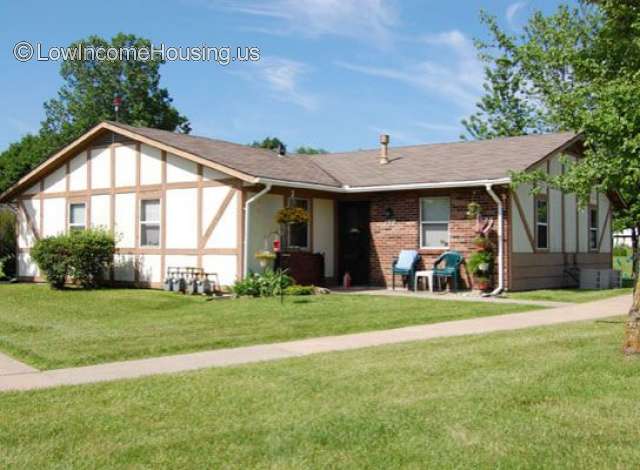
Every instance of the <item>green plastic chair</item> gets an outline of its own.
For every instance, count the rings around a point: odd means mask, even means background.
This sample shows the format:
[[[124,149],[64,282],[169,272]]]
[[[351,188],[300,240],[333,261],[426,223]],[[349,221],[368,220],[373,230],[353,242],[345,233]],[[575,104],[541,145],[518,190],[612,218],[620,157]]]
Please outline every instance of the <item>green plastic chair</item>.
[[[464,259],[460,253],[456,251],[447,251],[440,256],[434,263],[433,272],[434,278],[452,278],[453,290],[457,292],[459,276],[459,269]],[[444,263],[444,267],[439,267],[440,263]]]

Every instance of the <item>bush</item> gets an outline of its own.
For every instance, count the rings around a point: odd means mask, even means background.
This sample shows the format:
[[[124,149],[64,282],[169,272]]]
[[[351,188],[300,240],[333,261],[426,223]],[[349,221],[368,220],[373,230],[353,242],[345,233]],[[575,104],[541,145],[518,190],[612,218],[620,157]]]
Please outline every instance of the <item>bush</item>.
[[[100,284],[103,274],[112,263],[115,250],[115,240],[111,234],[102,230],[85,230],[63,235],[44,238],[36,242],[31,251],[32,257],[40,269],[45,275],[52,288],[62,289],[68,276],[85,288],[94,287]]]
[[[632,251],[631,247],[624,246],[622,245],[617,245],[619,246],[614,246],[613,251],[613,256],[622,256],[620,257],[627,256],[632,256]]]
[[[66,235],[61,235],[43,238],[37,241],[31,250],[31,256],[39,268],[46,278],[51,287],[55,289],[62,289],[70,272],[71,248],[70,237]]]
[[[315,293],[315,286],[292,285],[285,289],[285,295],[299,296],[314,295]]]
[[[14,213],[9,210],[0,210],[0,279],[16,275],[15,255],[17,247],[16,236],[16,218]]]
[[[251,273],[244,279],[236,282],[232,288],[233,293],[237,296],[267,297],[280,295],[282,290],[285,290],[293,284],[293,279],[283,271],[279,270],[275,271],[268,269],[262,274]]]
[[[103,280],[103,276],[106,271],[112,264],[115,251],[115,242],[114,238],[110,233],[103,230],[91,229],[93,230],[74,231],[69,235],[71,244],[71,256],[70,265],[72,278],[82,286],[86,288],[97,287]]]

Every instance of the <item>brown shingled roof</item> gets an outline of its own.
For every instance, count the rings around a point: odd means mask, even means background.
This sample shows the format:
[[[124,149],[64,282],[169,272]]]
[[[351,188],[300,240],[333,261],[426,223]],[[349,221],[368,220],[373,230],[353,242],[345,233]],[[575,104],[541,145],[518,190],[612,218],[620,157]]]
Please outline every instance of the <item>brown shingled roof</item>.
[[[518,171],[524,170],[576,138],[576,134],[568,132],[505,138],[489,140],[411,146],[407,147],[389,147],[389,163],[385,165],[378,164],[379,150],[367,150],[343,153],[310,156],[312,160],[344,185],[354,187],[391,185],[397,184],[457,182],[499,179],[509,177],[509,170]]]
[[[253,176],[299,182],[311,183],[329,186],[340,187],[340,183],[309,159],[285,157],[280,156],[274,151],[203,137],[195,136],[150,128],[135,127],[114,122],[109,122],[110,124],[159,142],[187,152],[233,169]]]
[[[273,151],[207,138],[148,128],[138,128],[117,123],[110,123],[149,138],[256,177],[337,187],[347,186],[352,187],[377,186],[400,184],[457,182],[499,179],[509,177],[509,170],[518,171],[524,170],[576,138],[576,133],[567,132],[494,139],[490,140],[421,145],[389,148],[389,165],[378,164],[379,149],[332,154],[279,156]]]

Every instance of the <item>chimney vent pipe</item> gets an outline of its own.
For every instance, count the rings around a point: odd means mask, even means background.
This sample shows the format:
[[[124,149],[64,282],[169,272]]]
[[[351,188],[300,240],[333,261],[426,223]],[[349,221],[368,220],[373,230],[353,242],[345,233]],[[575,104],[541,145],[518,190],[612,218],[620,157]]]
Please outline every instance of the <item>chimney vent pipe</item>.
[[[390,139],[389,135],[387,134],[381,134],[380,137],[380,158],[379,163],[382,165],[387,164],[389,163],[388,154],[388,146]]]

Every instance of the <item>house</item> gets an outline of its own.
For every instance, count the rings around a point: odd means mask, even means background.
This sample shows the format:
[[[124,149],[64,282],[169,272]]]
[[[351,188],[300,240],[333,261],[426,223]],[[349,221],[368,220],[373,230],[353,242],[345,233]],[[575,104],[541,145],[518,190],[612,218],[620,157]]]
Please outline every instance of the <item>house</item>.
[[[443,144],[389,147],[388,136],[382,136],[380,149],[311,156],[286,155],[227,142],[104,121],[37,167],[0,196],[0,202],[15,204],[19,217],[18,273],[21,280],[39,280],[39,273],[28,252],[36,239],[89,226],[103,226],[117,233],[117,255],[111,276],[114,281],[159,287],[168,266],[192,266],[218,273],[222,284],[228,285],[247,272],[260,270],[254,253],[270,246],[280,227],[275,220],[276,212],[287,204],[307,208],[311,220],[289,233],[287,250],[323,253],[326,282],[338,282],[348,270],[355,284],[390,286],[392,261],[401,249],[418,249],[426,267],[447,249],[457,250],[467,256],[472,249],[473,223],[466,215],[468,203],[479,202],[483,214],[495,218],[500,271],[495,282],[510,290],[558,287],[571,283],[578,268],[611,268],[611,200],[604,194],[593,194],[588,207],[578,207],[575,196],[550,189],[533,197],[525,184],[511,190],[510,171],[539,169],[556,175],[564,170],[559,155],[575,160],[581,157],[582,136],[569,133],[561,133]]]

